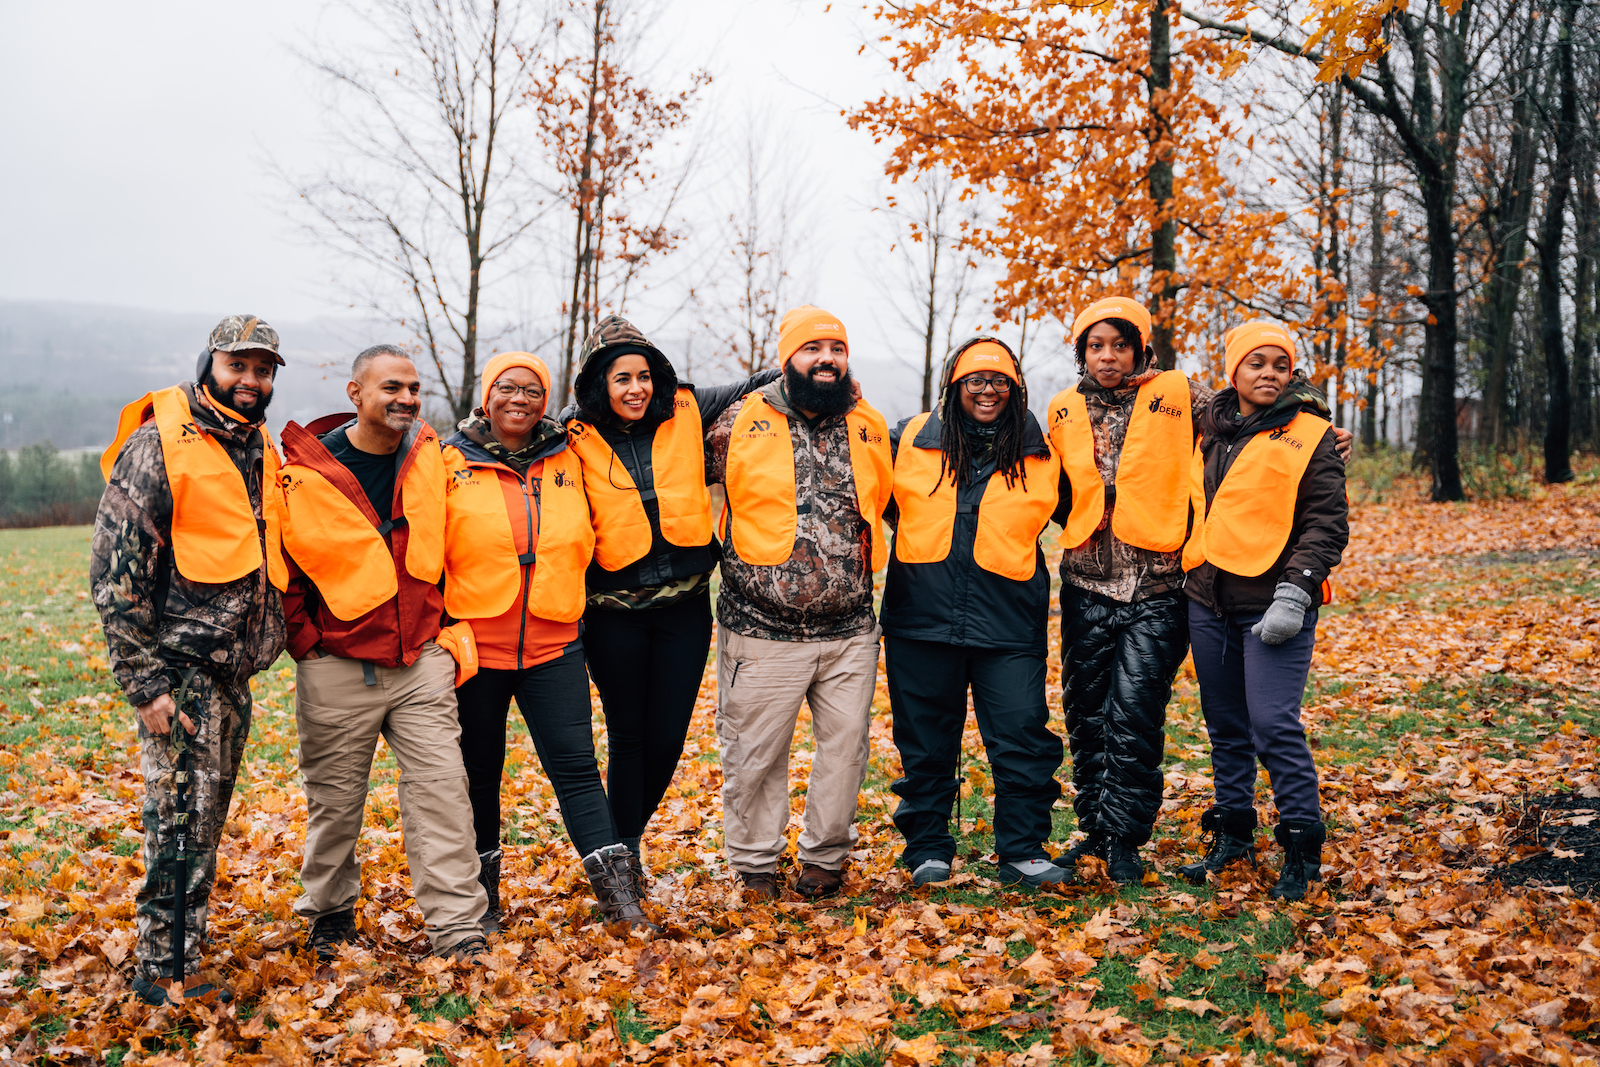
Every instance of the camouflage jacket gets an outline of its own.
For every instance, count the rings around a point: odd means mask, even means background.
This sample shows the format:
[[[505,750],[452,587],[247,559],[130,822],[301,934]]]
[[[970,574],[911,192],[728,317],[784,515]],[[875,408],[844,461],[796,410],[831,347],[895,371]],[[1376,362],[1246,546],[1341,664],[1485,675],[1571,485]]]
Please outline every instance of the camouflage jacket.
[[[1084,394],[1094,441],[1096,466],[1108,488],[1107,507],[1099,525],[1084,544],[1064,552],[1059,567],[1062,581],[1126,604],[1182,587],[1185,577],[1181,564],[1181,552],[1158,552],[1135,547],[1118,539],[1109,528],[1114,508],[1114,488],[1119,461],[1138,388],[1160,372],[1156,367],[1114,390],[1101,389],[1085,374],[1076,387]],[[1211,390],[1190,379],[1191,416],[1196,434],[1199,430],[1201,417],[1213,394]],[[1072,502],[1069,478],[1063,470],[1056,521],[1064,524]]]
[[[824,417],[814,425],[788,404],[781,378],[758,390],[787,419],[795,458],[797,503],[809,502],[809,510],[798,513],[795,546],[790,559],[776,566],[749,565],[740,559],[730,537],[722,544],[721,583],[717,607],[718,623],[739,634],[770,640],[823,641],[870,633],[875,625],[870,529],[859,513],[845,417]],[[724,483],[729,442],[742,403],[735,402],[714,421],[706,433],[706,482]]]
[[[101,617],[114,676],[132,705],[148,702],[171,688],[165,669],[169,666],[204,665],[222,682],[238,683],[270,665],[285,647],[285,629],[279,592],[266,580],[265,569],[223,585],[190,582],[174,568],[172,553],[172,497],[158,432],[153,420],[132,433],[120,451],[96,516],[91,551],[90,578],[92,597]],[[244,475],[257,519],[261,519],[262,435],[256,430],[223,417],[197,398],[192,383],[183,383],[195,421],[222,445]]]

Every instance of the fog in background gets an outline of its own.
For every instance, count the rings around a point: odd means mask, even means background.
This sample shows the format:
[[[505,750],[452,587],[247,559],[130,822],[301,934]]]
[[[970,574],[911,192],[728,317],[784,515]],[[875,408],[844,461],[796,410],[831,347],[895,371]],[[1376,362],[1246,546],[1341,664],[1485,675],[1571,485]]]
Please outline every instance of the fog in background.
[[[358,48],[366,30],[341,10],[312,0],[246,5],[203,3],[42,5],[0,0],[0,97],[0,203],[0,416],[0,448],[50,439],[63,448],[109,442],[117,408],[149,389],[190,377],[209,327],[225,313],[256,313],[280,331],[286,361],[270,418],[273,426],[343,408],[344,369],[357,349],[401,334],[338,301],[335,279],[348,266],[309,238],[279,170],[291,175],[311,175],[330,163],[325,86],[294,51],[332,42]],[[768,143],[780,147],[805,203],[811,262],[795,298],[834,310],[850,331],[852,366],[868,397],[893,420],[919,410],[921,342],[885,301],[896,268],[889,228],[877,208],[891,189],[882,177],[883,150],[847,127],[838,110],[876,96],[889,77],[882,61],[857,51],[872,31],[860,10],[777,0],[670,0],[650,28],[654,83],[672,88],[701,66],[714,76],[678,151],[699,154],[679,215],[687,237],[630,294],[628,316],[700,382],[733,379],[732,366],[707,364],[708,342],[684,293],[715,249],[745,131],[753,119]],[[552,323],[559,311],[559,285],[536,262],[560,263],[572,236],[558,215],[514,282],[490,277],[503,305],[534,303]],[[1030,364],[1031,393],[1044,397],[1071,375],[1060,356]],[[509,333],[480,350],[480,361],[522,339]],[[1051,321],[1033,329],[1058,340],[1061,326]],[[974,304],[972,326],[984,325],[986,310]]]

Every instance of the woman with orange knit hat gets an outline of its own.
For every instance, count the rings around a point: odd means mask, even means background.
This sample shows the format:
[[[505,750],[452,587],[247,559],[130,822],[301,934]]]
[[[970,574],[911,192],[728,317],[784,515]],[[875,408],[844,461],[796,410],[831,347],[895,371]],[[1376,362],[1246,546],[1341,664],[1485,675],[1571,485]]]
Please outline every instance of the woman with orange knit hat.
[[[1326,601],[1325,585],[1349,538],[1344,473],[1325,405],[1310,401],[1293,385],[1294,338],[1281,324],[1257,321],[1235,328],[1225,338],[1225,364],[1230,387],[1217,394],[1204,412],[1202,441],[1193,459],[1191,487],[1196,523],[1183,552],[1190,635],[1203,712],[1212,746],[1215,805],[1201,820],[1214,836],[1206,859],[1183,868],[1185,876],[1197,883],[1234,860],[1254,861],[1256,760],[1267,768],[1279,817],[1274,835],[1287,854],[1273,897],[1299,901],[1319,875],[1323,836],[1316,770],[1300,718],[1300,705],[1313,650],[1318,605]]]
[[[468,624],[479,668],[457,686],[463,758],[468,776],[482,880],[490,899],[485,931],[499,929],[500,789],[508,708],[514,696],[554,790],[567,829],[608,921],[626,921],[648,933],[654,929],[644,914],[628,848],[620,843],[596,761],[587,674],[579,627],[586,599],[584,577],[596,544],[579,462],[561,425],[544,416],[551,378],[543,361],[523,351],[495,355],[482,374],[482,403],[443,444],[447,470],[444,599],[446,612]]]
[[[888,691],[903,775],[891,787],[901,798],[893,819],[907,842],[901,857],[916,886],[948,880],[957,848],[948,823],[959,784],[957,766],[969,689],[995,781],[994,842],[1001,883],[1037,886],[1069,879],[1070,872],[1053,864],[1044,844],[1051,836],[1053,806],[1061,791],[1055,775],[1062,758],[1061,739],[1049,730],[1045,686],[1050,579],[1039,540],[1057,504],[1058,464],[1028,406],[1025,383],[1012,351],[998,340],[977,336],[959,347],[945,364],[939,409],[904,420],[890,435],[895,455],[894,501],[889,518],[897,530],[887,572],[882,613]]]
[[[1190,498],[1187,473],[1202,419],[1214,393],[1176,370],[1163,372],[1153,364],[1150,312],[1132,299],[1104,298],[1080,313],[1072,327],[1081,379],[1050,402],[1049,437],[1063,468],[1056,521],[1062,525],[1061,596],[1063,701],[1076,790],[1074,805],[1083,838],[1061,858],[1066,866],[1089,854],[1104,859],[1112,880],[1137,883],[1145,872],[1136,850],[1148,840],[1161,805],[1165,707],[1188,644],[1188,611],[1180,551],[1189,532]],[[1297,375],[1290,386],[1307,403],[1327,405],[1307,380]],[[1350,433],[1340,430],[1340,447],[1347,452]]]

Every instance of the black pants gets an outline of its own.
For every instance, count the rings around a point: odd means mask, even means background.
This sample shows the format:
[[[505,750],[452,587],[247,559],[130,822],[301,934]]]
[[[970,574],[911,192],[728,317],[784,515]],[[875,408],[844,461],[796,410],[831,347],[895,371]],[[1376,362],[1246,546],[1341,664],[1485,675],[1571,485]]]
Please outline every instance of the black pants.
[[[457,690],[463,759],[468,778],[477,849],[480,853],[500,847],[500,783],[505,760],[507,716],[513,695],[531,734],[540,763],[553,786],[569,837],[582,857],[618,840],[609,805],[600,779],[594,745],[588,684],[582,647],[576,645],[560,657],[540,665],[519,670],[482,669]]]
[[[601,696],[608,737],[608,790],[617,832],[623,839],[640,836],[669,786],[680,760],[711,643],[711,613],[709,591],[704,591],[663,607],[639,610],[590,609],[586,612],[584,643],[592,679]]]
[[[913,869],[926,859],[950,860],[957,850],[948,825],[958,787],[957,758],[966,719],[968,686],[995,782],[994,845],[1000,863],[1048,858],[1044,846],[1052,830],[1051,810],[1062,789],[1054,776],[1062,761],[1062,741],[1047,727],[1048,709],[1045,697],[1045,656],[884,636],[887,683],[893,717],[894,740],[901,756],[903,775],[891,788],[901,799],[893,819],[906,840],[903,862]]]
[[[1063,639],[1063,701],[1077,793],[1074,803],[1080,829],[1139,845],[1148,840],[1161,805],[1165,712],[1174,679],[1188,647],[1188,601],[1181,589],[1125,604],[1064,583],[1061,592]]]

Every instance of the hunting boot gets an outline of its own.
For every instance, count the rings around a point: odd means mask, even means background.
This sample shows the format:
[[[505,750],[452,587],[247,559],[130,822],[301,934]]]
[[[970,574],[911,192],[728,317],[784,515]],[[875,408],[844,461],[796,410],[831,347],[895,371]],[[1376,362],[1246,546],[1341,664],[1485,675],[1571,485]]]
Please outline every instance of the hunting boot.
[[[503,916],[500,905],[499,891],[502,856],[502,849],[497,848],[490,851],[479,853],[480,869],[478,879],[485,891],[487,899],[487,910],[479,921],[480,927],[485,935],[500,933],[502,929],[501,921]]]
[[[1110,880],[1122,884],[1139,885],[1146,869],[1138,856],[1138,847],[1122,839],[1113,839],[1108,842],[1105,853],[1107,865],[1107,875]]]
[[[1285,857],[1278,882],[1269,893],[1272,898],[1291,901],[1302,900],[1307,892],[1309,881],[1321,881],[1321,848],[1325,840],[1325,825],[1320,822],[1281,821],[1274,829],[1274,836],[1285,851]]]
[[[1201,830],[1210,839],[1204,858],[1200,861],[1182,866],[1179,871],[1186,881],[1194,885],[1204,884],[1209,873],[1217,873],[1230,863],[1243,859],[1254,866],[1256,858],[1253,834],[1259,822],[1255,808],[1239,809],[1212,807],[1202,814],[1200,822]]]
[[[582,863],[596,895],[599,908],[606,922],[626,922],[642,937],[649,938],[660,932],[660,928],[649,921],[641,905],[639,887],[630,863],[631,854],[625,845],[619,843],[603,847],[583,858]]]
[[[1054,862],[1059,866],[1072,869],[1080,859],[1091,856],[1106,859],[1106,840],[1097,831],[1090,831],[1088,836],[1057,858]]]

